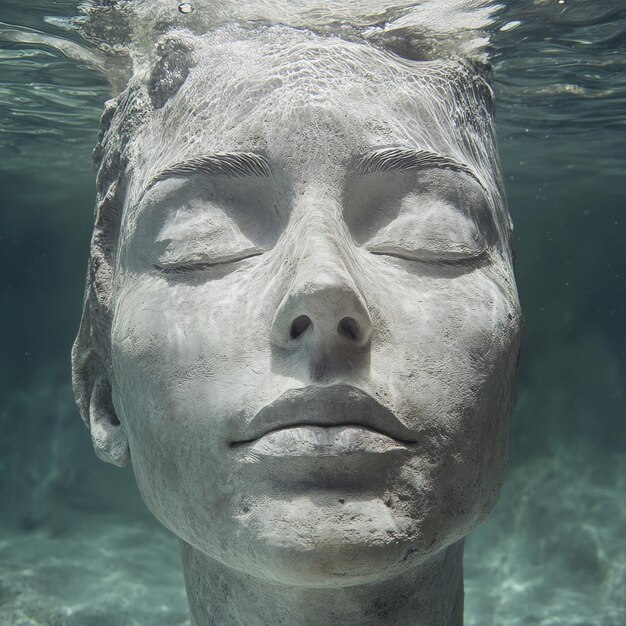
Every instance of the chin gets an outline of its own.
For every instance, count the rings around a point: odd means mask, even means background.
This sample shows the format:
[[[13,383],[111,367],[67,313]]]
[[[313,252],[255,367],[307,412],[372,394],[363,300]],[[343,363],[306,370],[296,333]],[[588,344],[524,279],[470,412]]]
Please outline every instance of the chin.
[[[267,546],[268,561],[260,562],[253,571],[256,576],[273,583],[291,586],[314,588],[331,588],[357,586],[380,582],[393,578],[408,569],[407,556],[411,552],[404,546],[395,544],[377,545],[370,543],[339,543],[322,545],[320,541],[316,546],[303,549]]]
[[[388,580],[427,560],[439,548],[432,548],[441,538],[427,537],[419,532],[415,523],[394,512],[379,498],[340,498],[327,494],[310,494],[287,502],[267,502],[251,508],[245,519],[238,518],[238,542],[248,546],[244,563],[234,559],[230,564],[240,570],[273,583],[314,588],[352,586]]]

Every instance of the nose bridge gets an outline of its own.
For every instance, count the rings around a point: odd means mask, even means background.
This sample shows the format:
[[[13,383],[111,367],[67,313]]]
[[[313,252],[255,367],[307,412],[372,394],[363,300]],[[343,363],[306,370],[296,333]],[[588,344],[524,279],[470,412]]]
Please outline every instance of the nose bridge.
[[[296,268],[291,291],[299,291],[310,292],[328,289],[358,290],[347,265],[345,241],[342,251],[342,241],[344,237],[340,224],[332,224],[324,223],[321,219],[301,224],[303,228],[297,239],[301,242],[296,253]]]
[[[282,346],[307,339],[325,344],[339,342],[361,347],[368,343],[371,337],[371,320],[366,303],[353,277],[354,263],[349,254],[350,243],[342,223],[330,216],[310,213],[307,218],[300,220],[293,240],[295,264],[293,278],[275,316],[273,334],[275,341]]]

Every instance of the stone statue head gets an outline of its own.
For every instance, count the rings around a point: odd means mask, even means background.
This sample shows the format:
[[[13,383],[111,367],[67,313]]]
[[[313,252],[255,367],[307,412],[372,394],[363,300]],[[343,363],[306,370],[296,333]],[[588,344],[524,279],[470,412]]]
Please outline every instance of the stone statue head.
[[[223,565],[275,583],[306,586],[353,585],[387,578],[425,561],[462,538],[484,520],[497,500],[506,460],[507,431],[522,324],[512,267],[511,234],[494,138],[492,90],[478,68],[462,60],[410,61],[373,46],[287,27],[249,29],[231,26],[200,35],[175,30],[162,38],[150,71],[134,76],[120,96],[106,105],[96,155],[98,193],[83,320],[73,353],[74,386],[78,403],[100,458],[121,466],[131,461],[142,496],[152,513],[187,545]]]

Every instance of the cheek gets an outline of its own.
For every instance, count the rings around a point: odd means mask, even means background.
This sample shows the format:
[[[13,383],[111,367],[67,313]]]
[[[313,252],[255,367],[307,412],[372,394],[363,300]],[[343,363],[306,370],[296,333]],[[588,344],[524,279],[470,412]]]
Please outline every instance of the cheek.
[[[497,392],[506,381],[509,388],[513,379],[520,337],[520,314],[515,293],[506,293],[483,272],[477,272],[447,280],[414,277],[400,286],[397,295],[386,294],[380,317],[386,320],[386,332],[374,342],[372,362],[378,372],[390,374],[383,384],[391,390],[392,400],[414,406],[414,414],[422,420],[432,421],[433,426],[445,425],[447,419],[464,415],[468,409]]]
[[[210,410],[211,385],[206,383],[218,379],[219,361],[214,355],[220,351],[219,340],[220,334],[212,330],[210,310],[200,325],[196,313],[184,293],[167,288],[160,280],[146,277],[130,283],[118,292],[112,330],[113,392],[116,409],[129,439],[132,461],[141,491],[149,507],[167,525],[172,513],[170,509],[184,498],[192,483],[191,478],[199,472],[211,475],[216,454],[208,452],[220,444],[220,422]],[[189,468],[190,459],[202,459],[203,468]]]
[[[211,384],[224,379],[227,368],[238,369],[245,358],[258,348],[262,335],[251,319],[252,309],[244,307],[248,300],[246,284],[234,278],[230,280],[186,282],[182,280],[175,282],[156,276],[140,276],[133,279],[127,279],[116,295],[112,340],[118,369],[128,369],[122,374],[142,377],[147,385],[160,389],[171,384],[188,382],[200,378]]]
[[[414,280],[411,286],[406,285],[393,310],[391,331],[377,347],[372,362],[377,371],[384,372],[380,386],[387,389],[395,411],[422,433],[425,451],[433,471],[452,478],[458,474],[460,484],[494,481],[502,472],[506,451],[506,438],[520,336],[520,314],[515,292],[505,292],[485,274],[478,272],[449,280]],[[465,473],[467,480],[460,478]]]

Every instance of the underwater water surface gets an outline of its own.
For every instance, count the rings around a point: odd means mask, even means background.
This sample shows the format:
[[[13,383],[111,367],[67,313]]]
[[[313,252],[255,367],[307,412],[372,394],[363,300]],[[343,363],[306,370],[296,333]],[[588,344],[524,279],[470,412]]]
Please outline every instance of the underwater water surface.
[[[501,158],[515,231],[517,281],[526,322],[526,338],[511,429],[509,470],[501,498],[490,519],[468,539],[465,559],[466,623],[471,626],[623,626],[626,622],[626,132],[626,5],[620,0],[521,0],[504,2],[491,21],[488,50],[494,74]],[[79,323],[95,193],[91,151],[96,141],[100,111],[111,90],[95,51],[86,46],[76,29],[77,2],[1,0],[0,7],[0,263],[2,347],[0,357],[0,625],[83,626],[188,625],[187,606],[175,539],[145,511],[129,468],[120,470],[97,461],[70,389],[69,351]]]

